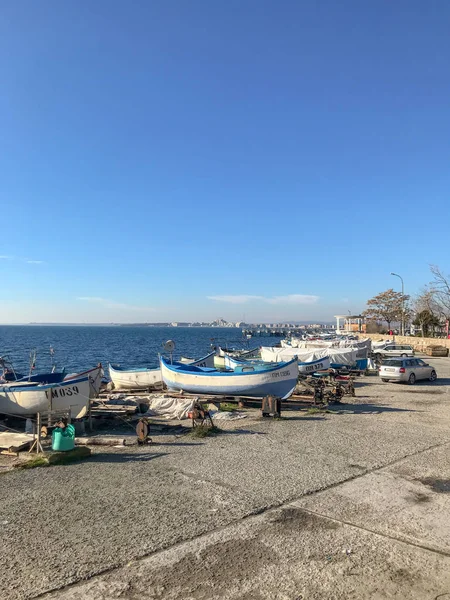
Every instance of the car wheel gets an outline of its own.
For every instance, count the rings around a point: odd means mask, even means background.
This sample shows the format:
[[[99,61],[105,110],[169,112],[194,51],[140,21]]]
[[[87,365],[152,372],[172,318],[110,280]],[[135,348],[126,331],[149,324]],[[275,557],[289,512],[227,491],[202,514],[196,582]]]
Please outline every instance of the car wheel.
[[[389,379],[382,378],[382,382],[389,382]]]
[[[416,380],[416,377],[414,373],[411,373],[409,379],[408,378],[408,383],[411,385],[415,384]]]
[[[430,375],[430,381],[434,381],[438,378],[437,377],[436,371],[433,370]]]
[[[407,357],[407,354],[404,353],[400,355],[403,357]]]

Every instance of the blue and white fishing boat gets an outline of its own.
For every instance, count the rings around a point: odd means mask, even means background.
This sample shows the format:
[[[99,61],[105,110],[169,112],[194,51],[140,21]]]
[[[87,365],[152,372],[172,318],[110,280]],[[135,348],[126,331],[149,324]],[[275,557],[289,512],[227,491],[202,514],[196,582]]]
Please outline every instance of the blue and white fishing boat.
[[[112,381],[116,389],[145,389],[162,385],[161,371],[160,367],[154,368],[144,368],[127,369],[114,365],[109,364],[109,373]],[[212,366],[214,361],[215,351],[199,359],[193,361],[190,365],[195,366]]]
[[[89,377],[79,377],[81,378],[45,385],[28,381],[5,384],[0,386],[0,414],[31,416],[39,412],[44,412],[50,410],[71,410],[71,418],[81,418],[86,415],[89,405],[89,392],[90,388]]]
[[[259,365],[239,365],[232,371],[222,371],[212,368],[199,367],[178,362],[172,363],[164,357],[160,357],[162,379],[170,390],[180,390],[190,393],[197,394],[243,396],[261,398],[269,394],[286,400],[293,392],[297,383],[298,373],[297,358],[285,363],[280,363],[269,368],[263,368]]]
[[[325,358],[320,358],[316,360],[308,362],[298,362],[299,373],[303,375],[311,374],[318,371],[329,369],[330,365],[330,357],[323,357]]]
[[[298,362],[298,370],[301,375],[316,373],[315,372],[328,369],[330,366],[330,360],[328,356],[320,359],[308,362]],[[226,368],[234,370],[236,367],[244,365],[257,365],[261,368],[270,368],[278,364],[277,362],[265,362],[259,359],[242,360],[227,356],[224,358]]]

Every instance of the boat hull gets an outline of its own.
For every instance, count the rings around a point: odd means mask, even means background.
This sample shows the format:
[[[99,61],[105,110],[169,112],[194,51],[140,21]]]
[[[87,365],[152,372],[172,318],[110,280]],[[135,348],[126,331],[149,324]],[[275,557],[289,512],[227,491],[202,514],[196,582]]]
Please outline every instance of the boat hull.
[[[171,365],[161,357],[161,371],[164,382],[169,389],[183,391],[196,394],[243,396],[261,398],[267,395],[273,395],[282,399],[288,398],[293,392],[297,383],[298,371],[297,361],[293,360],[288,363],[283,363],[268,369],[258,370],[256,365],[254,372],[222,372],[212,369],[204,369],[194,368],[189,372],[190,365]]]
[[[144,369],[122,370],[109,365],[109,375],[116,389],[145,389],[162,384],[161,372],[160,368],[150,369]]]
[[[25,416],[32,416],[39,412],[45,412],[49,410],[71,410],[71,418],[82,418],[87,414],[89,403],[89,377],[82,377],[57,384],[41,385],[12,385],[0,387],[0,413]]]

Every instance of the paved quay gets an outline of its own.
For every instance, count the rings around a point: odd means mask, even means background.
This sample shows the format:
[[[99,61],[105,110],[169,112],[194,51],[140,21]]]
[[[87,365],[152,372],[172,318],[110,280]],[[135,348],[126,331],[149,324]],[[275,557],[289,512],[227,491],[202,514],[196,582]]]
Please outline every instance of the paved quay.
[[[411,386],[380,382],[377,377],[362,378],[355,397],[326,413],[308,415],[303,411],[286,411],[282,420],[242,419],[217,437],[195,440],[188,436],[156,435],[150,448],[95,448],[93,457],[80,464],[6,473],[0,477],[0,591],[3,600],[17,600],[41,597],[66,600],[161,598],[257,600],[273,598],[281,600],[368,598],[408,598],[450,600],[450,359],[432,358],[440,379],[435,383],[423,382]]]

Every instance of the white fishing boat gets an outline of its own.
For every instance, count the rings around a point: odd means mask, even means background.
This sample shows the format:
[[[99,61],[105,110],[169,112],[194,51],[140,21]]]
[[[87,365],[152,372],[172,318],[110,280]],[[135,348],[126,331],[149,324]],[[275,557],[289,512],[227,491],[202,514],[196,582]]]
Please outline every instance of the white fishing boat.
[[[44,385],[32,382],[14,383],[0,386],[0,414],[32,416],[39,412],[44,412],[50,410],[71,410],[71,418],[81,418],[86,415],[89,405],[89,377],[82,377],[63,382]]]
[[[220,371],[213,368],[198,367],[177,362],[173,363],[161,356],[160,361],[162,377],[168,388],[174,390],[182,390],[189,393],[200,394],[242,396],[261,398],[267,395],[273,395],[282,399],[288,399],[296,387],[298,375],[297,358],[285,363],[281,363],[271,367],[258,365],[245,365],[236,367],[234,371]]]
[[[330,357],[323,357],[325,358],[320,358],[316,360],[308,362],[298,362],[299,373],[303,375],[311,374],[315,372],[324,370],[329,369],[330,365]]]
[[[265,362],[261,359],[251,359],[245,360],[229,356],[225,356],[224,359],[226,368],[233,370],[238,367],[247,366],[259,366],[262,368],[270,368],[275,365],[280,364],[275,361],[273,362]],[[308,362],[298,362],[298,369],[299,373],[304,375],[313,373],[317,371],[325,370],[330,367],[330,361],[329,356]]]
[[[64,381],[67,381],[82,377],[88,377],[90,385],[90,398],[94,398],[98,396],[104,374],[104,372],[101,362],[96,367],[80,373],[72,374],[67,375],[64,379]]]
[[[161,368],[144,368],[127,369],[117,366],[113,366],[109,364],[109,373],[112,381],[116,389],[145,389],[162,385]],[[210,354],[194,361],[190,364],[194,366],[207,366],[212,362],[213,365],[215,352],[211,352]]]
[[[118,366],[109,364],[109,374],[115,389],[147,389],[153,387],[162,385],[161,371],[160,368],[147,368],[145,367],[132,369],[128,369]]]

